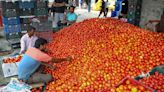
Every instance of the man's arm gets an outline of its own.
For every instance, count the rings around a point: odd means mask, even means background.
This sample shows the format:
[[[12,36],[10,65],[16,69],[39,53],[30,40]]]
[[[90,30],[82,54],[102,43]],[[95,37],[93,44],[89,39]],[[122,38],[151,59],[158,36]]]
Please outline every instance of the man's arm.
[[[55,70],[55,67],[52,65],[45,63],[42,62],[41,65],[43,65],[52,69],[53,70]]]
[[[25,38],[21,38],[20,42],[21,46],[20,54],[24,54],[26,50],[26,45],[24,39]]]
[[[68,58],[52,58],[51,62],[55,63],[59,63],[65,61],[71,61],[73,59],[70,57],[66,57]]]
[[[41,62],[41,64],[54,70],[55,70],[55,66],[54,68],[53,63],[61,63],[59,62],[68,61],[70,62],[72,59],[71,57],[66,57],[68,58],[60,58],[62,59],[56,58],[52,58],[51,62],[53,62],[50,64],[46,64],[48,63]],[[52,65],[51,66],[51,64],[52,64]]]

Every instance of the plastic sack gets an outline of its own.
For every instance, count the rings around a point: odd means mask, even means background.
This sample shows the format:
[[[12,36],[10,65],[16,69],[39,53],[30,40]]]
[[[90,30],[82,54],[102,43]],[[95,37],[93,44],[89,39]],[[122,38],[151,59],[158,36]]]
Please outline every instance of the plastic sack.
[[[0,92],[32,92],[30,90],[32,87],[27,84],[26,84],[23,82],[19,82],[18,79],[14,78],[10,78],[12,79],[10,80],[9,84],[8,84],[4,87],[0,88]]]

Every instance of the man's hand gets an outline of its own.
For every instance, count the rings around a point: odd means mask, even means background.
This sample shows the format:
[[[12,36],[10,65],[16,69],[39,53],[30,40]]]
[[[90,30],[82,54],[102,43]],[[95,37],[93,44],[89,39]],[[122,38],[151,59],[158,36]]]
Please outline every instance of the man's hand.
[[[72,57],[68,57],[67,56],[66,61],[71,62],[72,61]]]
[[[20,54],[25,54],[26,51],[21,51]]]
[[[49,65],[51,64],[41,63],[43,65],[50,68],[50,69],[55,70],[56,68],[52,65],[54,64]]]
[[[51,70],[55,70],[57,68],[51,65],[49,66],[48,66]]]

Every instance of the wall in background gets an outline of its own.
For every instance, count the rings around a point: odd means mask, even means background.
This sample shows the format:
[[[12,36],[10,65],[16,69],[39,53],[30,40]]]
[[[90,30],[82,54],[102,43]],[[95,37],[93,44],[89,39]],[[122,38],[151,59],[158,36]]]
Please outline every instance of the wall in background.
[[[143,28],[145,24],[146,23],[150,20],[159,20],[161,17],[164,7],[164,0],[143,0],[141,13],[141,17],[140,26]]]

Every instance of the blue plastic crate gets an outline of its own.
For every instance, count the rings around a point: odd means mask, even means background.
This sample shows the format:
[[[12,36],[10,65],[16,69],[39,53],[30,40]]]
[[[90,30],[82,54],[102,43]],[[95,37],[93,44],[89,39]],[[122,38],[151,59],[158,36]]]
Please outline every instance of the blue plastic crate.
[[[20,32],[21,32],[21,28],[20,25],[2,25],[4,26],[4,30],[5,34],[13,33]]]
[[[122,9],[122,1],[117,1],[115,7],[115,11],[121,11]]]
[[[116,0],[119,1],[123,2],[125,0]]]
[[[112,11],[111,17],[118,17],[119,16],[119,12],[117,11]]]
[[[35,4],[34,1],[20,1],[19,4],[19,8],[22,9],[28,9],[31,8],[29,9],[34,8],[35,5],[33,4]]]
[[[8,25],[16,25],[20,24],[20,18],[19,17],[15,17],[7,18],[4,17],[2,18],[3,24]]]

